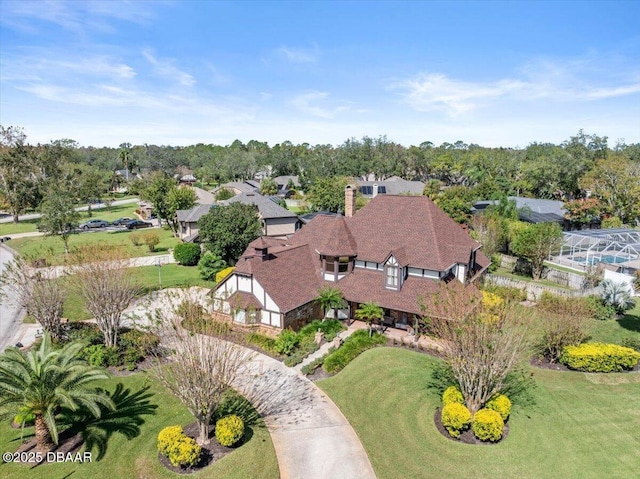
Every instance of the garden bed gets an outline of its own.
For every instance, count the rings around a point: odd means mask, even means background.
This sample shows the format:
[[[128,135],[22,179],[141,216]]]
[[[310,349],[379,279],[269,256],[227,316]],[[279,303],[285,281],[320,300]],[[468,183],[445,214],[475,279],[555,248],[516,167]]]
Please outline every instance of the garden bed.
[[[434,414],[434,422],[439,433],[450,440],[467,444],[480,445],[495,445],[503,442],[507,436],[509,431],[509,427],[508,423],[505,423],[502,433],[502,437],[496,442],[490,442],[482,441],[476,438],[471,428],[461,432],[459,438],[452,437],[442,424],[441,413],[442,408],[438,407]]]

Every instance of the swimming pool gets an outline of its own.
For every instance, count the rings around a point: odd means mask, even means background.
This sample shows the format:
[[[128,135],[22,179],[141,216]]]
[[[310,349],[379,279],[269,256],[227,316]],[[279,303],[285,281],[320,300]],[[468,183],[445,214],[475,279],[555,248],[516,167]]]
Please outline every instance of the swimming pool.
[[[605,255],[599,258],[593,257],[588,258],[588,262],[586,257],[571,257],[570,260],[580,263],[587,263],[591,266],[600,262],[610,264],[614,264],[623,263],[631,260],[632,258],[620,256]]]

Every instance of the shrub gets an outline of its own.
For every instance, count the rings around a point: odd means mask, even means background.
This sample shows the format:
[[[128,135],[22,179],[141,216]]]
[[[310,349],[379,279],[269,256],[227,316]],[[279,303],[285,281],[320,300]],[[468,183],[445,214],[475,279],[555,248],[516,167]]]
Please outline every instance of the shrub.
[[[590,312],[591,317],[596,320],[608,320],[613,319],[617,316],[617,312],[614,306],[603,303],[601,299],[595,296],[590,296],[585,299],[588,305]]]
[[[301,368],[301,373],[304,375],[310,375],[314,373],[324,362],[327,356],[332,353],[336,349],[330,348],[329,352],[326,354],[313,360],[312,362],[306,365]]]
[[[133,245],[137,247],[143,244],[143,241],[140,234],[138,233],[130,233],[129,236],[129,238]]]
[[[558,314],[546,313],[543,319],[542,332],[542,336],[538,346],[540,354],[548,360],[553,363],[557,362],[567,346],[574,346],[583,342],[587,337],[587,318],[578,313],[574,314]]]
[[[67,337],[69,341],[82,341],[90,345],[98,345],[104,343],[104,335],[99,329],[96,324],[78,322],[68,323]]]
[[[345,340],[341,347],[326,358],[323,365],[323,369],[329,373],[336,373],[343,369],[347,364],[360,354],[365,351],[372,348],[386,343],[386,337],[376,332],[370,337],[368,330],[363,329],[355,332]]]
[[[458,438],[463,431],[468,429],[471,423],[471,414],[467,407],[463,404],[455,402],[447,404],[442,408],[441,417],[443,426],[449,433],[453,437]]]
[[[210,251],[206,251],[201,257],[198,263],[198,268],[200,271],[200,275],[204,280],[211,281],[215,281],[218,273],[227,267],[227,263],[219,256]]]
[[[324,321],[315,320],[303,327],[298,334],[301,336],[308,336],[314,339],[316,331],[317,332],[319,328],[324,334],[324,338],[327,342],[331,341],[342,331],[346,329],[344,325],[339,320],[333,319],[328,319]]]
[[[215,429],[215,436],[219,443],[224,446],[230,447],[237,443],[244,435],[244,424],[241,418],[236,415],[229,415],[217,421]]]
[[[508,397],[502,394],[499,394],[486,403],[485,408],[498,412],[504,421],[506,422],[510,414],[511,406],[511,402]]]
[[[180,426],[171,426],[163,429],[159,434],[157,440],[157,448],[160,453],[168,457],[172,465],[176,467],[186,467],[195,465],[200,458],[201,448],[193,438],[186,436]]]
[[[158,233],[151,231],[147,231],[142,234],[142,239],[143,243],[147,245],[150,252],[154,252],[156,247],[160,242],[160,238]]]
[[[198,244],[190,243],[183,243],[175,246],[173,253],[174,259],[180,264],[186,266],[195,266],[198,262],[200,258],[201,252],[200,246]]]
[[[491,311],[496,309],[503,305],[505,301],[502,297],[494,293],[487,291],[482,291],[482,307],[486,310]]]
[[[277,353],[275,345],[276,340],[267,336],[262,335],[258,333],[250,333],[246,335],[246,340],[250,343],[255,345],[268,352]]]
[[[501,439],[504,425],[504,421],[499,413],[493,410],[484,408],[477,411],[473,418],[472,429],[476,438],[483,441],[487,441],[496,442]]]
[[[157,348],[160,342],[160,338],[156,335],[151,333],[145,332],[136,329],[132,329],[120,334],[118,342],[121,348],[126,351],[133,350],[138,352],[143,357],[153,353]]]
[[[292,354],[298,344],[299,340],[297,333],[290,329],[286,329],[281,332],[278,336],[276,340],[274,345],[276,352],[281,354],[288,355]]]
[[[442,400],[444,405],[453,403],[464,404],[464,398],[461,392],[457,386],[449,386],[444,392],[442,396]]]
[[[602,291],[601,296],[602,300],[605,305],[609,305],[615,308],[618,313],[622,313],[627,310],[633,308],[635,303],[631,295],[629,283],[620,283],[609,280],[605,280],[601,284]]]
[[[527,300],[527,294],[525,290],[511,287],[507,287],[494,285],[485,285],[484,290],[495,294],[501,297],[507,302],[519,302]]]
[[[621,371],[631,369],[637,365],[640,360],[640,353],[630,348],[613,344],[593,343],[586,343],[578,346],[570,346],[566,347],[559,361],[571,369],[588,372],[608,372]]]
[[[82,356],[90,365],[100,367],[117,366],[121,365],[122,359],[118,350],[116,347],[107,347],[101,344],[97,345],[88,346],[83,349]]]
[[[233,267],[228,267],[220,271],[216,274],[215,279],[216,284],[217,284],[223,280],[229,275],[232,273],[235,268]]]
[[[630,348],[638,352],[640,352],[640,339],[638,339],[630,337],[626,337],[621,340],[621,345],[625,347]]]
[[[235,195],[233,191],[229,189],[223,188],[216,193],[215,198],[218,201],[222,201],[227,200],[234,197]]]
[[[167,457],[171,452],[174,445],[184,434],[181,426],[170,426],[161,430],[157,438],[157,447],[159,452]]]

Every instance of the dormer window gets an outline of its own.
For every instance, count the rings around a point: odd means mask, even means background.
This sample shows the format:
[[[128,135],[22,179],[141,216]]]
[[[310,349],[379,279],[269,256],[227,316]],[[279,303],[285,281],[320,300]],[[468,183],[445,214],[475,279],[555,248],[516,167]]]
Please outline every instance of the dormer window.
[[[398,289],[399,273],[398,263],[392,255],[387,262],[385,266],[385,284],[386,288],[393,289]]]

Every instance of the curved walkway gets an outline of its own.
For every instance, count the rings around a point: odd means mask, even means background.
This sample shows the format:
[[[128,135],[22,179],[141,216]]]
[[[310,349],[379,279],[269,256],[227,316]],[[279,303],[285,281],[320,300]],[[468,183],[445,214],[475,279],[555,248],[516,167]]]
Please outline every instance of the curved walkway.
[[[251,401],[263,418],[272,439],[278,461],[281,479],[372,479],[376,477],[368,457],[357,435],[345,417],[331,399],[308,379],[295,370],[268,356],[251,350],[252,359],[247,367],[247,372],[240,377],[235,386],[241,393]],[[192,288],[188,290],[163,290],[160,294],[156,293],[149,302],[139,302],[128,310],[130,317],[144,318],[145,314],[159,308],[163,309],[168,307],[167,301],[171,302],[187,296],[195,300],[203,301],[207,290]]]

